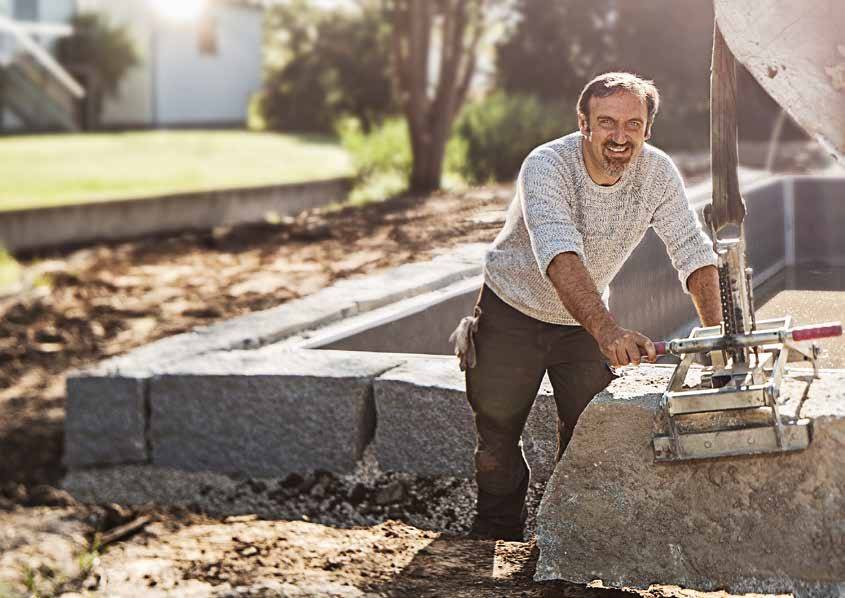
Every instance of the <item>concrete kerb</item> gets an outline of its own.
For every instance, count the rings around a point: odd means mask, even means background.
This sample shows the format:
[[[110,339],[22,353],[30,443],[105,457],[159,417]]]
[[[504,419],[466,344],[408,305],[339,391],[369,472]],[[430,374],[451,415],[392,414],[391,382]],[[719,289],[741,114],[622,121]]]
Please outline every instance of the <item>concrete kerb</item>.
[[[47,207],[0,212],[0,239],[8,251],[19,252],[55,246],[103,240],[120,240],[183,230],[208,230],[218,226],[228,226],[248,223],[265,222],[269,215],[283,216],[296,214],[306,209],[322,206],[346,196],[352,184],[352,178],[342,177],[326,180],[240,188],[234,188],[99,201],[91,203]]]
[[[69,427],[65,436],[65,464],[70,468],[123,463],[149,462],[151,457],[147,435],[149,422],[145,415],[150,406],[144,401],[152,377],[166,373],[182,363],[210,353],[262,347],[307,330],[317,329],[352,315],[375,309],[404,297],[412,297],[479,273],[483,244],[471,244],[463,247],[453,253],[436,257],[429,262],[405,265],[381,275],[376,284],[359,278],[343,281],[305,298],[289,302],[279,307],[254,313],[182,334],[162,339],[126,354],[73,373],[68,377],[66,410]]]

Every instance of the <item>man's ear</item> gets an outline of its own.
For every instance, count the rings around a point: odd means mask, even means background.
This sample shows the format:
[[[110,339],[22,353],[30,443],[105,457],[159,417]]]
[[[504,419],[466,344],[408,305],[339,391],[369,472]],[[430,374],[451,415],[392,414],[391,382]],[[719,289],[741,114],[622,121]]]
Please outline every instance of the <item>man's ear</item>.
[[[651,138],[653,123],[652,123],[647,126],[647,128],[644,137],[644,141],[648,141]]]
[[[585,115],[579,111],[578,115],[578,119],[579,129],[583,137],[589,140],[591,131]]]

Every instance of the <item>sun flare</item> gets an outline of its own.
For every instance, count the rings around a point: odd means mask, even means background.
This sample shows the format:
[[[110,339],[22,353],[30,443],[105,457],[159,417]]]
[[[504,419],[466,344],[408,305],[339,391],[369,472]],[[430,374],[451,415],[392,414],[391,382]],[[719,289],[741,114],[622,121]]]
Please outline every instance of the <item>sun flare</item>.
[[[200,16],[204,9],[206,4],[206,0],[152,0],[153,5],[157,13],[168,20],[178,22],[186,22],[194,20]]]

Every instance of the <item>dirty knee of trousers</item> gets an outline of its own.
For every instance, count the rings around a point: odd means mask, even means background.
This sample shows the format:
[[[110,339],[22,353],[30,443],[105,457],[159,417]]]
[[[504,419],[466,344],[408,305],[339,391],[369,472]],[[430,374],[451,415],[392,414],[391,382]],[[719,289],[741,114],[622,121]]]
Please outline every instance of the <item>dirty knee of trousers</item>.
[[[527,474],[528,468],[518,444],[503,446],[496,443],[486,443],[480,437],[475,456],[475,475],[479,488],[491,494],[503,496],[512,494],[520,485]]]

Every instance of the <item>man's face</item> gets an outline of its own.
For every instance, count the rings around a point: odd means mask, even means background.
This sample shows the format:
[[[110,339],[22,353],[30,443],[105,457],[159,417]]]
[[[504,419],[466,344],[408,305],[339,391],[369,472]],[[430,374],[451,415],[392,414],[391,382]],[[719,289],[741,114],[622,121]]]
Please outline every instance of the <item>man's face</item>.
[[[588,124],[582,114],[579,118],[579,126],[585,141],[585,160],[591,176],[595,179],[597,173],[602,180],[595,180],[601,184],[611,184],[619,179],[630,162],[641,152],[643,144],[650,137],[646,127],[647,119],[647,107],[645,101],[625,90],[606,97],[594,97],[589,100],[590,117]]]

